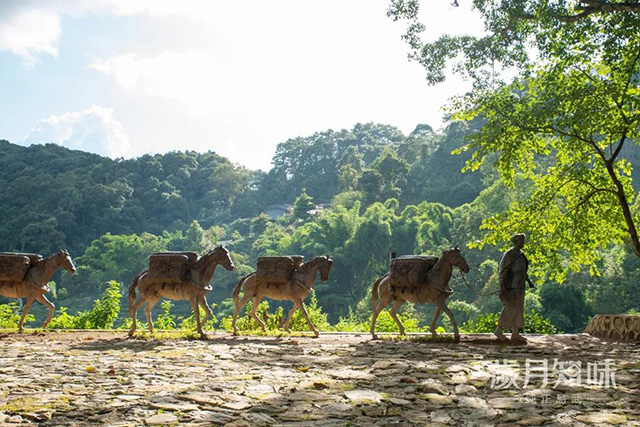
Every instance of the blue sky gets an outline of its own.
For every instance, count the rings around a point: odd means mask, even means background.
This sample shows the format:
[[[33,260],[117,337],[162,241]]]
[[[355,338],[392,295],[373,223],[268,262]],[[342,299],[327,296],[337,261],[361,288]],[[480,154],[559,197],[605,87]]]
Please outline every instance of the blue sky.
[[[248,167],[268,169],[277,144],[291,138],[329,129],[351,128],[357,122],[377,122],[394,125],[409,134],[419,122],[441,127],[442,107],[448,98],[466,89],[466,83],[454,78],[434,88],[427,85],[420,65],[406,61],[407,46],[399,39],[404,27],[386,17],[387,0],[255,0],[251,1],[159,0],[2,0],[0,7],[0,138],[19,144],[54,142],[68,147],[115,157],[131,157],[174,150],[214,151]],[[446,0],[424,0],[422,18],[427,24],[427,39],[443,33],[482,32],[480,21],[468,9],[451,7]]]

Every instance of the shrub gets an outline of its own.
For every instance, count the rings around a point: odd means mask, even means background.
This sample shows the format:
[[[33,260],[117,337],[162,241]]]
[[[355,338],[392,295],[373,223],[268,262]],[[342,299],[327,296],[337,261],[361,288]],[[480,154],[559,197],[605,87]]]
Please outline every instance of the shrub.
[[[265,322],[267,331],[276,331],[281,328],[280,324],[286,320],[285,314],[281,306],[274,313],[269,313],[269,304],[266,300],[261,302],[256,310],[257,316]],[[331,330],[327,314],[323,313],[321,308],[318,304],[315,292],[312,292],[311,296],[310,303],[304,305],[311,321],[318,331],[327,331]],[[238,317],[237,324],[238,329],[244,331],[256,331],[261,330],[260,326],[254,319],[249,316],[252,306],[252,302],[248,302],[246,306],[245,314]],[[310,330],[301,310],[297,310],[290,323],[291,330],[296,331],[310,331]],[[227,316],[220,321],[220,328],[227,331],[232,331],[232,316]]]
[[[341,317],[339,322],[332,328],[334,331],[345,332],[369,332],[371,324],[371,315],[366,322],[358,321],[358,317],[350,308],[347,318]],[[405,332],[423,332],[427,331],[427,327],[422,327],[419,325],[420,321],[416,311],[405,313],[399,313],[398,317],[405,329]],[[399,332],[399,328],[393,319],[389,311],[385,309],[378,316],[376,324],[376,332],[386,333],[393,332]]]
[[[59,315],[52,319],[50,327],[56,329],[111,329],[120,312],[120,299],[122,295],[120,292],[120,283],[114,281],[110,281],[101,299],[95,301],[91,311],[81,311],[75,316],[70,315],[66,312],[66,308],[61,308]]]
[[[170,314],[170,310],[172,306],[171,300],[164,300],[160,305],[162,312],[158,317],[156,323],[156,328],[163,330],[174,330],[176,327],[176,320],[175,316]]]
[[[561,333],[551,322],[550,320],[542,317],[535,310],[524,315],[524,327],[522,333],[547,334]],[[493,333],[497,326],[499,314],[495,313],[490,313],[475,320],[471,320],[464,324],[461,329],[465,332],[470,333]]]
[[[21,317],[20,308],[16,302],[10,302],[12,303],[0,305],[0,329],[14,329],[18,327],[18,323]],[[35,317],[31,314],[28,314],[25,318],[25,323],[35,321]]]
[[[180,325],[180,329],[185,330],[196,330],[196,324],[195,315],[193,314],[187,318],[182,317],[179,319]],[[218,321],[215,315],[212,313],[211,317],[206,323],[202,324],[202,330],[214,330],[215,325]],[[205,312],[203,308],[199,306],[200,321],[204,320]],[[210,307],[211,309],[215,308],[216,304],[211,304]],[[168,314],[168,310],[166,313]]]
[[[76,317],[68,314],[67,311],[67,307],[60,307],[60,312],[57,316],[53,317],[48,327],[54,329],[73,329],[77,326],[75,326]]]
[[[312,291],[309,304],[305,304],[305,308],[312,323],[313,323],[317,330],[322,331],[327,331],[331,329],[331,327],[328,321],[328,315],[322,312],[322,308],[318,304],[318,303],[315,291]],[[291,319],[290,326],[291,330],[296,331],[311,331],[301,310],[297,310]]]

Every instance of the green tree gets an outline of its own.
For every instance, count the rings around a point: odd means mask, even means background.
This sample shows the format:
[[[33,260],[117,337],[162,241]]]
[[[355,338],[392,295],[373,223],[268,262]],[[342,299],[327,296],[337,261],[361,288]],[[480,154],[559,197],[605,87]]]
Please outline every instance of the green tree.
[[[505,242],[513,231],[528,231],[532,264],[555,280],[563,281],[568,271],[588,265],[592,274],[598,273],[596,264],[603,246],[628,242],[640,258],[640,240],[632,207],[635,197],[631,176],[631,164],[623,156],[623,149],[638,140],[640,93],[638,70],[640,57],[640,5],[594,0],[581,0],[574,2],[549,2],[541,0],[526,2],[476,0],[471,4],[482,14],[488,33],[484,37],[444,36],[432,43],[423,43],[418,36],[425,28],[417,19],[419,6],[418,0],[392,0],[388,14],[394,19],[408,19],[410,24],[405,38],[412,48],[412,57],[426,67],[429,81],[434,84],[443,80],[446,63],[457,56],[463,58],[456,70],[475,78],[475,90],[452,103],[456,118],[463,120],[480,119],[483,127],[469,137],[469,143],[457,152],[472,151],[467,169],[476,170],[488,161],[496,163],[506,183],[512,186],[515,174],[520,173],[531,182],[534,192],[529,198],[515,202],[507,212],[487,219],[482,226],[489,231],[479,245]],[[496,64],[517,67],[521,74],[510,85],[500,82],[493,71]],[[570,254],[568,262],[564,261],[565,250]],[[536,49],[526,50],[532,44]]]
[[[211,236],[207,234],[198,221],[194,220],[190,225],[185,234],[185,250],[193,251],[199,254],[203,254],[214,247],[216,242],[215,240],[211,241]]]
[[[365,195],[365,204],[368,205],[380,200],[381,196],[383,181],[381,174],[377,170],[371,169],[365,169],[360,180],[359,179],[358,187]]]
[[[301,220],[306,220],[310,218],[309,210],[313,209],[315,206],[313,202],[313,198],[308,196],[304,187],[301,192],[301,193],[295,201],[293,214],[294,218]]]
[[[511,0],[464,0],[466,4],[479,13],[485,25],[485,34],[480,37],[444,34],[434,41],[424,42],[421,36],[427,28],[419,21],[420,0],[390,0],[387,14],[393,21],[403,21],[407,23],[407,31],[402,37],[408,44],[411,50],[409,58],[421,64],[427,72],[426,79],[432,85],[446,80],[446,68],[456,61],[453,71],[474,79],[477,87],[488,87],[497,83],[496,78],[499,70],[511,67],[529,72],[531,67],[538,64],[569,60],[579,63],[585,58],[603,58],[605,62],[616,58],[618,49],[637,36],[640,28],[640,3],[604,0],[583,0],[550,2],[546,0],[515,1]]]

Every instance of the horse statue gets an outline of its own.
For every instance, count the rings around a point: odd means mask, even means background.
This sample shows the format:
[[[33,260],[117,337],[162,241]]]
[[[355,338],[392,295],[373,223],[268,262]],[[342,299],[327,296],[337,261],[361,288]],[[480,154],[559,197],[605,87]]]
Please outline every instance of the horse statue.
[[[294,304],[289,313],[283,326],[285,331],[290,332],[289,324],[295,311],[299,308],[316,338],[320,334],[312,323],[304,306],[303,301],[311,291],[316,278],[316,273],[320,271],[320,280],[324,282],[328,281],[331,268],[333,264],[331,257],[323,256],[318,256],[303,264],[293,272],[288,282],[274,286],[270,286],[269,282],[259,281],[256,272],[249,274],[240,280],[233,293],[235,308],[232,325],[234,336],[238,334],[236,322],[240,310],[251,298],[253,302],[250,316],[256,320],[263,331],[266,331],[265,323],[256,315],[256,310],[262,298],[266,297],[277,300],[291,300]],[[239,293],[242,288],[244,296],[239,300]]]
[[[18,331],[23,333],[23,324],[26,317],[34,300],[36,300],[48,308],[49,311],[47,319],[43,322],[42,328],[46,328],[52,318],[55,307],[44,295],[49,291],[48,282],[50,281],[57,269],[61,267],[72,274],[76,272],[76,268],[69,254],[66,250],[60,250],[59,252],[52,254],[29,267],[23,280],[19,281],[0,281],[0,295],[9,298],[26,298],[27,300],[20,320],[18,324]]]
[[[151,315],[151,311],[162,296],[174,300],[189,300],[193,310],[198,332],[201,338],[207,337],[201,328],[211,315],[211,311],[206,299],[206,293],[212,289],[208,284],[212,278],[216,267],[221,264],[227,271],[232,271],[235,267],[229,255],[229,251],[222,246],[218,246],[196,261],[192,268],[193,274],[189,277],[196,277],[200,279],[198,283],[186,280],[178,283],[158,281],[148,276],[150,270],[146,270],[133,279],[128,291],[129,314],[132,318],[132,326],[128,333],[129,337],[133,336],[137,326],[137,311],[146,303],[145,312],[150,333],[154,331],[154,327]],[[200,305],[205,311],[205,318],[201,323],[199,309]],[[136,288],[139,293],[136,300]]]
[[[394,303],[390,311],[392,317],[399,327],[401,336],[405,334],[404,328],[396,314],[397,310],[406,302],[417,304],[432,303],[437,305],[430,328],[432,335],[436,336],[435,325],[441,311],[445,312],[451,321],[454,329],[454,339],[459,342],[459,331],[452,312],[447,306],[445,302],[452,292],[448,286],[454,265],[465,273],[469,271],[469,266],[462,256],[457,245],[455,248],[443,251],[442,255],[428,272],[423,282],[416,286],[391,283],[389,272],[378,280],[372,286],[372,300],[373,312],[370,331],[373,339],[379,339],[374,330],[378,314],[394,300]]]

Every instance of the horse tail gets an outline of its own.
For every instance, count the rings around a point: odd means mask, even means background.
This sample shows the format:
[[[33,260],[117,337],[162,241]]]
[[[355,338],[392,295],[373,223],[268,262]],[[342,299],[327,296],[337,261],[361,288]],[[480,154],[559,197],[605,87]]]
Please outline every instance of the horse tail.
[[[250,273],[242,278],[238,283],[235,288],[233,294],[233,299],[235,304],[237,304],[238,303],[239,295],[242,285],[246,279],[254,273]]]
[[[379,285],[384,278],[388,276],[388,274],[385,274],[385,275],[376,280],[372,286],[372,306],[375,311],[376,308],[378,303],[379,295]]]
[[[134,302],[136,298],[136,289],[138,286],[138,282],[139,278],[147,271],[145,271],[134,278],[132,282],[129,287],[128,294],[128,299],[129,309],[131,310],[133,306]]]

